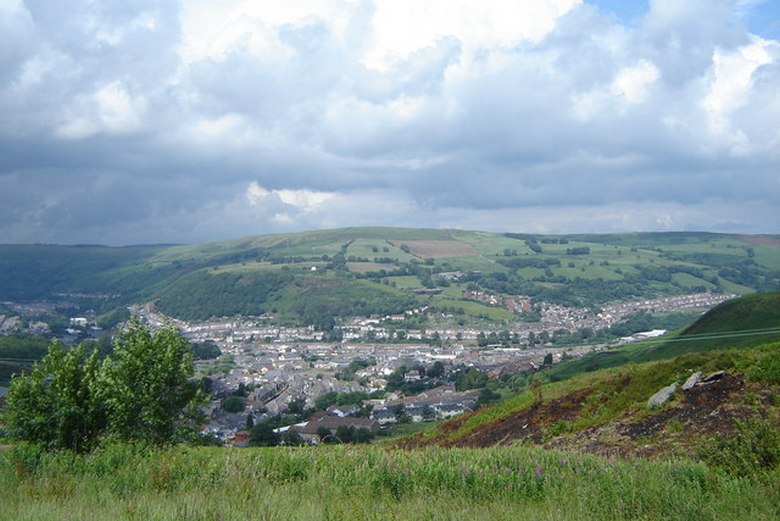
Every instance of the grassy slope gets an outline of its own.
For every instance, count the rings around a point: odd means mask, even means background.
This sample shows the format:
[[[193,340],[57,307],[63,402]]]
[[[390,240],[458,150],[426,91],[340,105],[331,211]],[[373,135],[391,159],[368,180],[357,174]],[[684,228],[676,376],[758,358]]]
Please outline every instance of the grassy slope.
[[[375,447],[340,447],[249,449],[241,450],[177,448],[150,450],[113,446],[92,455],[75,458],[66,454],[42,454],[29,450],[0,453],[0,520],[28,521],[99,519],[190,520],[438,520],[481,519],[622,520],[627,519],[772,520],[780,501],[780,492],[769,479],[735,478],[699,463],[610,462],[599,458],[558,453],[523,447],[471,450],[392,451]]]
[[[632,425],[640,425],[652,414],[645,409],[646,400],[659,389],[673,382],[682,383],[693,371],[710,372],[727,369],[731,374],[730,386],[712,396],[704,395],[696,399],[718,407],[710,411],[681,399],[678,414],[667,410],[647,435],[661,435],[673,419],[679,426],[690,423],[687,437],[658,450],[665,453],[690,450],[698,445],[703,437],[714,435],[701,426],[706,418],[695,416],[719,410],[725,421],[721,424],[712,423],[712,429],[734,429],[734,420],[758,414],[780,426],[780,404],[771,396],[780,394],[780,381],[768,384],[755,377],[759,365],[774,364],[780,345],[774,336],[737,337],[738,345],[697,341],[666,343],[656,346],[633,346],[621,348],[615,357],[606,352],[562,364],[545,373],[547,379],[559,380],[543,387],[543,403],[536,405],[530,389],[497,405],[443,424],[436,430],[409,440],[409,445],[484,446],[521,440],[545,443],[551,441],[551,432],[570,438],[561,442],[562,446],[584,446],[588,439],[575,439],[578,433],[591,432],[590,437],[606,436],[614,438],[616,452],[638,453],[645,442],[641,437],[619,437],[615,431],[629,432]],[[718,332],[761,329],[778,325],[780,292],[736,299],[713,310],[687,329],[677,340]],[[604,439],[604,443],[597,446],[601,450],[608,445]],[[603,427],[602,432],[595,432],[595,427]],[[723,350],[724,345],[738,349]]]

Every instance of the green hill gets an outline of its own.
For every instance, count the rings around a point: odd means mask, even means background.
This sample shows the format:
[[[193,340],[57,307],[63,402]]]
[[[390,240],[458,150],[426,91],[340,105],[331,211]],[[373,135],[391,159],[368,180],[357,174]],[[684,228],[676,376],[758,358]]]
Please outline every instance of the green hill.
[[[670,338],[633,344],[589,354],[581,358],[563,363],[544,371],[545,376],[554,381],[567,379],[584,373],[628,364],[672,358],[687,353],[724,349],[745,348],[755,347],[780,338],[780,292],[771,292],[749,295],[728,301],[710,310],[690,326]]]
[[[95,310],[108,326],[128,304],[156,301],[163,312],[183,319],[270,313],[284,321],[323,324],[351,314],[391,313],[422,305],[461,315],[466,320],[505,320],[513,317],[510,312],[463,299],[464,289],[475,288],[490,293],[524,295],[559,304],[597,306],[603,302],[707,291],[743,294],[780,289],[780,239],[775,236],[745,236],[703,233],[669,233],[551,236],[471,231],[386,228],[349,228],[301,233],[257,236],[209,244],[112,248],[98,246],[0,245],[0,301],[25,302],[46,301]],[[306,298],[306,309],[301,309],[300,298]]]
[[[780,354],[780,309],[777,305],[780,293],[742,297],[713,309],[671,342],[655,346],[634,346],[620,351],[621,355],[599,365],[610,367],[587,371],[587,360],[565,363],[542,374],[540,378],[554,381],[542,387],[531,388],[497,405],[442,424],[436,430],[405,440],[406,446],[445,446],[480,447],[530,442],[553,448],[566,448],[601,454],[684,456],[699,455],[706,458],[706,448],[744,429],[747,435],[754,431],[780,432]],[[670,403],[658,409],[647,410],[647,401],[658,390],[673,383],[682,384],[695,371],[705,376],[719,371],[726,372],[708,384],[700,384],[685,392],[678,392]],[[780,464],[780,436],[773,436],[769,449],[773,456],[772,468]],[[757,335],[754,331],[775,330],[772,335]]]

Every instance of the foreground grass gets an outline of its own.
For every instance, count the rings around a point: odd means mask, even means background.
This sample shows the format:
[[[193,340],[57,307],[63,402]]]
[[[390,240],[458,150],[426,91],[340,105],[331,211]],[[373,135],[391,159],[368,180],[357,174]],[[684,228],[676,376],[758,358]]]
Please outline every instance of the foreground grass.
[[[89,455],[47,454],[25,446],[0,453],[0,520],[229,520],[498,519],[601,520],[650,519],[703,520],[775,519],[780,505],[776,473],[749,478],[734,477],[700,463],[611,462],[600,458],[550,452],[523,447],[474,450],[430,449],[423,451],[393,451],[375,447],[282,448],[246,450],[178,447],[154,450],[130,446],[111,446]]]

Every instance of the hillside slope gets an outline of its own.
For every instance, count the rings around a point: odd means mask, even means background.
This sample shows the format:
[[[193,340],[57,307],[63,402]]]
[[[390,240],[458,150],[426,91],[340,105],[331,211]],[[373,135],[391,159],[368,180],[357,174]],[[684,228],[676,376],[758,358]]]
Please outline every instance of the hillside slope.
[[[641,455],[646,456],[695,455],[715,439],[727,437],[752,421],[777,432],[780,425],[780,342],[753,337],[737,349],[721,349],[721,344],[697,344],[697,351],[677,356],[667,351],[665,360],[632,364],[580,374],[569,379],[544,385],[535,396],[531,389],[497,405],[443,424],[437,430],[403,441],[406,447],[432,445],[470,447],[481,447],[528,442],[552,448],[563,448],[606,455]],[[719,331],[758,329],[776,323],[778,309],[771,311],[767,303],[776,301],[777,294],[738,299],[711,312],[688,329],[685,334],[703,335]],[[710,382],[700,383],[686,391],[677,391],[670,402],[657,409],[647,409],[647,400],[660,389],[674,383],[681,385],[696,371],[705,376],[718,372]],[[653,358],[658,352],[646,347],[644,353]]]
[[[567,305],[594,306],[607,302],[706,291],[743,294],[780,289],[780,238],[773,236],[745,236],[703,233],[669,233],[551,236],[471,231],[386,228],[349,228],[336,230],[250,237],[209,244],[112,248],[97,246],[0,245],[0,301],[26,302],[45,301],[106,314],[134,303],[157,301],[162,312],[183,319],[271,313],[289,322],[326,323],[349,314],[390,313],[422,305],[460,314],[467,320],[511,320],[512,312],[463,298],[467,287],[492,294],[529,296],[535,299]],[[339,296],[339,306],[334,306],[322,288],[333,288]],[[300,296],[306,297],[308,309],[300,310]]]

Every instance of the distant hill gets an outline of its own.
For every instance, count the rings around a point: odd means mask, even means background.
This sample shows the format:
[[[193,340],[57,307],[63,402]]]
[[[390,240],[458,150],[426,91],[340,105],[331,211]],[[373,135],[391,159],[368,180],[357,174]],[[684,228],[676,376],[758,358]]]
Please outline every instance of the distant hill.
[[[695,322],[678,334],[668,338],[628,345],[609,350],[592,353],[580,358],[557,365],[545,371],[548,378],[556,381],[570,378],[583,373],[627,364],[672,358],[687,353],[727,349],[755,347],[780,338],[780,292],[770,292],[750,295],[728,301],[710,310]]]
[[[434,431],[404,440],[401,445],[412,447],[435,445],[469,447],[480,447],[530,442],[553,448],[566,448],[606,455],[692,456],[713,440],[732,434],[749,420],[758,422],[771,430],[780,428],[780,405],[775,398],[780,392],[780,292],[736,299],[711,310],[679,336],[701,339],[691,343],[677,342],[663,344],[659,347],[640,346],[626,364],[590,371],[568,371],[566,380],[549,383],[535,393],[531,389],[496,405],[444,423]],[[656,391],[672,383],[682,384],[695,371],[703,376],[725,370],[724,376],[685,392],[678,391],[671,403],[649,412],[646,403]],[[740,332],[749,332],[773,330],[771,335],[738,336]],[[634,363],[639,359],[660,359],[664,355],[662,360]],[[722,335],[717,342],[702,339]],[[556,373],[546,372],[548,378]]]
[[[705,291],[743,294],[780,289],[780,237],[697,233],[658,233],[554,236],[471,231],[388,228],[350,228],[299,233],[257,236],[209,244],[138,246],[115,248],[96,246],[0,245],[0,302],[48,301],[82,310],[93,309],[106,326],[119,319],[128,304],[154,301],[164,313],[186,320],[225,316],[271,314],[283,321],[326,326],[342,316],[393,313],[424,305],[461,316],[466,320],[512,320],[512,312],[462,298],[467,287],[495,294],[518,294],[560,304],[597,306],[605,302]]]

